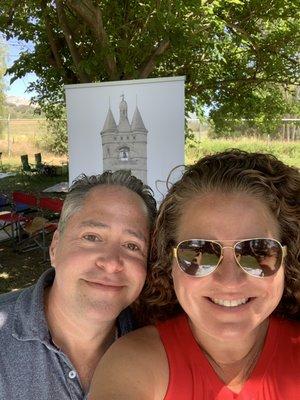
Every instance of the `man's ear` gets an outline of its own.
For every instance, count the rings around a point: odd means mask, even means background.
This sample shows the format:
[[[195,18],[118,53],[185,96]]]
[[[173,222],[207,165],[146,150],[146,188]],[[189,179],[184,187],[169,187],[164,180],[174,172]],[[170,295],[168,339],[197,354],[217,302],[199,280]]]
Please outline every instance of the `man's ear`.
[[[51,265],[55,267],[55,262],[57,249],[60,237],[60,234],[58,230],[56,230],[53,235],[51,243],[49,248],[49,252],[51,263]]]

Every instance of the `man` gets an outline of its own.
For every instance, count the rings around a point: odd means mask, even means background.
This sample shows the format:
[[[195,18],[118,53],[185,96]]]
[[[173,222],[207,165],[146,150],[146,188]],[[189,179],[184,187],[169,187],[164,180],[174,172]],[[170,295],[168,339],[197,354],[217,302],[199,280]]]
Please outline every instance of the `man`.
[[[72,186],[65,200],[58,227],[54,235],[50,248],[50,257],[53,268],[45,272],[34,286],[21,291],[0,295],[0,398],[10,400],[82,399],[86,398],[93,372],[100,358],[117,337],[131,330],[133,326],[127,307],[136,300],[145,282],[149,236],[156,213],[156,204],[149,188],[127,171],[106,172],[99,176],[83,177]]]

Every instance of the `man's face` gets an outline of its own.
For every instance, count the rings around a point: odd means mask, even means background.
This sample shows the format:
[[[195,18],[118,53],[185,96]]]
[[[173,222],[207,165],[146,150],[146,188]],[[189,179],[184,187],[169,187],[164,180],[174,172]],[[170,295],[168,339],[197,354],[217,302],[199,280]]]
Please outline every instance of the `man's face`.
[[[75,314],[91,319],[106,321],[115,319],[121,311],[134,301],[139,295],[145,281],[149,235],[147,208],[142,199],[135,193],[123,187],[106,185],[96,187],[90,190],[80,210],[70,217],[62,234],[57,231],[54,235],[50,249],[51,264],[56,268],[55,280],[51,290],[55,300]]]

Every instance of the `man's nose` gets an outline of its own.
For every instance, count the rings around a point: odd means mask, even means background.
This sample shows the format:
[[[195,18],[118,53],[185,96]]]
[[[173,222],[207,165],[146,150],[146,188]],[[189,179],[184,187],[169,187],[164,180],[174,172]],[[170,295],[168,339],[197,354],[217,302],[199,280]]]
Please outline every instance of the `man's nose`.
[[[121,250],[119,246],[107,245],[102,250],[97,256],[96,261],[96,265],[100,268],[105,269],[107,272],[112,273],[118,272],[122,270],[124,266],[123,263],[123,259],[121,254]]]
[[[214,278],[220,282],[225,286],[230,287],[230,286],[234,287],[241,284],[242,281],[246,278],[246,274],[238,264],[235,258],[234,253],[234,249],[231,247],[224,247],[221,261],[218,267],[214,273]]]

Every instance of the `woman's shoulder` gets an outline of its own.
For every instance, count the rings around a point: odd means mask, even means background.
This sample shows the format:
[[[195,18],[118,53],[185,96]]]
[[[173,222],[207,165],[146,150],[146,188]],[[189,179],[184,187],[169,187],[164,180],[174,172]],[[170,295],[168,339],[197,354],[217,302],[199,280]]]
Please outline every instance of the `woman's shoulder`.
[[[136,330],[120,338],[110,347],[101,360],[95,372],[91,393],[91,399],[104,400],[114,398],[119,399],[128,398],[132,399],[163,398],[168,382],[168,363],[166,355],[157,330],[155,326],[147,326]],[[142,383],[137,389],[136,382]],[[155,387],[156,395],[152,395]],[[115,397],[111,396],[113,392]]]
[[[161,344],[159,334],[157,329],[155,325],[150,325],[135,330],[125,335],[120,338],[112,345],[111,349],[116,348],[120,349],[124,349],[127,351],[131,349],[134,350],[139,350],[143,349],[147,350],[150,348],[152,349],[160,346]]]
[[[135,349],[140,349],[144,348],[153,350],[158,349],[161,351],[163,345],[162,342],[162,336],[170,336],[175,331],[181,333],[186,331],[187,323],[187,319],[185,314],[182,313],[165,320],[161,320],[157,321],[156,325],[149,325],[138,329],[118,339],[115,346],[123,346],[127,349],[132,347]]]

